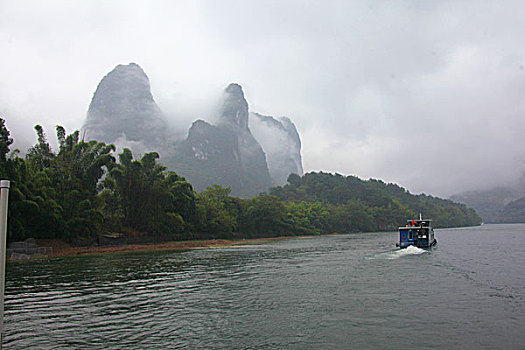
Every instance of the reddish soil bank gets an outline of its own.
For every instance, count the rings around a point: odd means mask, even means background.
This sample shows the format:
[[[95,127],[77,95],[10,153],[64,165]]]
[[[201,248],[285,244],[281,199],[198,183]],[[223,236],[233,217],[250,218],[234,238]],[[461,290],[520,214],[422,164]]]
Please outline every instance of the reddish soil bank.
[[[212,248],[228,246],[255,244],[260,244],[271,241],[287,238],[288,237],[281,237],[277,238],[246,239],[240,240],[226,240],[222,239],[195,241],[181,241],[147,244],[136,244],[117,246],[72,247],[63,241],[57,240],[38,240],[39,246],[49,246],[53,248],[53,253],[48,257],[69,256],[112,253],[121,252],[159,251],[198,249],[201,248]]]

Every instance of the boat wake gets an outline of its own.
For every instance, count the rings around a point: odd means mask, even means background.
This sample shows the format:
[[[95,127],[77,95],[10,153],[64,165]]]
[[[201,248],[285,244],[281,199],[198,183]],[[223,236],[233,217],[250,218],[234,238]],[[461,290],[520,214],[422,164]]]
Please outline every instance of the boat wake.
[[[409,246],[409,247],[392,251],[381,253],[376,255],[375,258],[382,259],[392,260],[400,258],[404,256],[416,255],[420,255],[426,253],[428,253],[428,250],[423,249],[413,246]]]

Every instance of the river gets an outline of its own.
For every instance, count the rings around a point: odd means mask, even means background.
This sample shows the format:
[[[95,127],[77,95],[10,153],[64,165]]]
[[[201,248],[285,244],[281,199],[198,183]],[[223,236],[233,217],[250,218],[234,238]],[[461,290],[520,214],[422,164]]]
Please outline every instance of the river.
[[[44,259],[26,262],[10,262],[7,266],[4,336],[4,349],[381,349],[524,349],[525,340],[525,225],[516,224],[435,230],[439,245],[430,251],[411,249],[399,250],[395,248],[397,232],[385,232],[286,239],[259,245],[194,250],[183,252],[152,252]]]

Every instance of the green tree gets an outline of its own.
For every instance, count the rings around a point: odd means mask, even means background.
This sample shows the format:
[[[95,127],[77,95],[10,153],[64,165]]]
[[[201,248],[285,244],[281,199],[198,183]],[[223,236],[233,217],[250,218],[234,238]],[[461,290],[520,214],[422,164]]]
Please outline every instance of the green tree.
[[[59,153],[55,155],[47,142],[43,129],[38,124],[35,128],[38,138],[37,144],[30,149],[26,159],[15,158],[10,160],[10,177],[13,183],[10,209],[12,209],[12,222],[11,239],[21,239],[25,237],[70,239],[78,237],[88,238],[93,237],[101,232],[103,217],[97,199],[99,182],[105,171],[115,161],[110,153],[115,147],[94,141],[87,142],[79,141],[78,131],[68,136],[62,127],[57,126],[57,136],[60,147]]]
[[[10,133],[5,124],[5,120],[0,117],[0,176],[4,179],[7,175],[7,156],[10,150],[10,146],[13,142],[13,138],[10,138]]]
[[[34,128],[37,134],[37,144],[30,148],[27,153],[26,158],[31,166],[40,171],[50,167],[52,161],[56,156],[53,152],[49,144],[45,135],[44,129],[39,125],[35,125]]]
[[[293,202],[289,202],[286,206],[287,216],[287,220],[291,226],[290,229],[297,234],[319,234],[325,231],[328,212],[324,206],[319,202],[310,202],[302,201],[297,203]]]
[[[233,198],[229,196],[232,190],[228,187],[222,187],[219,185],[214,185],[197,194],[197,208],[199,219],[198,230],[210,236],[224,237],[228,238],[232,236],[236,229],[238,224],[239,208],[237,204]]]
[[[105,216],[115,226],[116,217],[111,215],[107,203],[119,204],[117,211],[122,218],[121,227],[130,229],[134,231],[148,233],[157,235],[168,234],[179,236],[190,227],[191,223],[196,221],[195,197],[192,186],[182,177],[173,172],[166,172],[166,168],[155,161],[160,157],[156,152],[147,153],[139,160],[133,160],[133,155],[129,149],[125,149],[119,155],[119,163],[114,165],[110,171],[110,175],[104,182],[106,189],[101,195],[106,204]]]
[[[350,201],[346,204],[342,205],[328,205],[327,231],[331,232],[348,233],[362,231],[372,231],[377,230],[377,225],[375,222],[373,217],[368,213],[367,206],[358,201]]]
[[[59,152],[51,164],[49,171],[53,178],[54,185],[57,190],[57,199],[63,210],[62,219],[65,225],[64,237],[82,237],[87,238],[96,236],[102,232],[103,218],[102,209],[97,197],[100,189],[100,182],[108,168],[113,167],[115,160],[111,153],[115,150],[114,146],[95,141],[85,142],[79,139],[79,132],[77,131],[67,136],[63,127],[57,126],[57,137],[60,147]]]
[[[246,214],[248,225],[245,230],[257,236],[275,236],[281,234],[290,234],[290,226],[287,221],[287,212],[284,203],[276,196],[263,194],[251,199],[247,205]]]

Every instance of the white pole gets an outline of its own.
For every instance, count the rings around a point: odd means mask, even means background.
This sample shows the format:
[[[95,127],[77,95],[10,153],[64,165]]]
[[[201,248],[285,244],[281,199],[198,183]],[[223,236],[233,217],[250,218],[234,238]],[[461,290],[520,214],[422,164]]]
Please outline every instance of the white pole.
[[[2,348],[3,340],[3,327],[4,305],[5,274],[6,250],[6,244],[7,220],[8,198],[10,183],[8,180],[1,180],[0,183],[0,273],[1,277],[0,282],[0,349]]]

